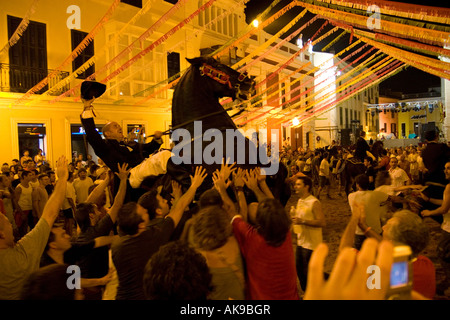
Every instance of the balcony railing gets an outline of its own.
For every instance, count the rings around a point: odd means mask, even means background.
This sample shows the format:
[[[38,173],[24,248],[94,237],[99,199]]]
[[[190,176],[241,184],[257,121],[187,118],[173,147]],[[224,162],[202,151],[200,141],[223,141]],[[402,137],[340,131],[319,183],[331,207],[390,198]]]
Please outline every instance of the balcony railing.
[[[10,92],[25,93],[48,75],[52,74],[53,70],[46,70],[35,68],[7,65],[9,64],[0,63],[0,91],[5,92]],[[69,72],[64,71],[60,71],[48,78],[48,83],[51,87],[69,75]],[[50,95],[59,95],[70,89],[70,85],[66,85],[58,90],[51,92]],[[47,85],[36,93],[40,94],[48,90],[48,85]]]

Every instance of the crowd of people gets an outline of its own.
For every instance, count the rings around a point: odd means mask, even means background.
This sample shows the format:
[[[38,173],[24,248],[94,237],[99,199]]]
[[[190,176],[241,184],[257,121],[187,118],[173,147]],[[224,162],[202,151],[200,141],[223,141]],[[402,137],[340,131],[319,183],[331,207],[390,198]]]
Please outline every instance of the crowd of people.
[[[179,183],[172,179],[170,197],[165,197],[158,185],[144,192],[136,202],[128,199],[130,172],[136,164],[130,166],[124,161],[116,161],[112,169],[99,158],[98,162],[80,157],[69,161],[62,155],[52,169],[45,158],[31,159],[28,153],[18,160],[3,164],[0,181],[0,299],[13,300],[65,299],[108,300],[266,300],[333,299],[386,299],[394,248],[398,244],[408,245],[412,251],[413,278],[412,298],[433,299],[437,290],[445,291],[449,286],[450,185],[442,177],[450,180],[450,148],[430,135],[424,145],[374,151],[371,145],[347,149],[335,143],[323,149],[293,149],[286,144],[280,156],[280,163],[290,171],[287,180],[298,199],[297,204],[289,211],[272,193],[259,169],[243,170],[232,164],[225,163],[211,177],[214,187],[198,195],[197,191],[208,175],[203,167],[197,167],[191,178],[190,187],[183,192]],[[354,190],[347,196],[352,215],[341,238],[338,256],[330,274],[323,271],[328,249],[321,234],[328,221],[320,200],[323,192],[332,200],[342,195],[340,184],[343,164],[352,158],[364,164],[365,170],[354,178]],[[447,277],[444,282],[436,285],[435,265],[422,252],[431,237],[424,221],[425,217],[434,217],[442,223],[442,239],[438,251]],[[366,281],[368,265],[378,265],[382,273],[382,290],[368,290]],[[68,285],[69,270],[80,271],[72,286]],[[432,186],[441,192],[427,191]],[[339,195],[331,194],[337,188]]]

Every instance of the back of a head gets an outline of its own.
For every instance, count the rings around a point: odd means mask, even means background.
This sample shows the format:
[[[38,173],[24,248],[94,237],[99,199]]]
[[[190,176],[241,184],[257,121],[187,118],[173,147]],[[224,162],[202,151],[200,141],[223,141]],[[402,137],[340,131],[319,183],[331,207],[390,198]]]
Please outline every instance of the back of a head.
[[[212,291],[211,282],[212,278],[205,258],[194,249],[184,242],[178,241],[173,241],[161,247],[150,259],[146,265],[143,278],[144,286],[144,292],[148,300],[206,300],[208,295]]]
[[[425,225],[420,217],[416,214],[408,210],[401,210],[396,212],[395,212],[393,216],[397,221],[391,228],[389,232],[389,237],[395,242],[403,244],[410,246],[412,251],[414,255],[418,255],[421,251],[425,249],[430,239],[429,228]]]
[[[290,229],[292,221],[282,204],[276,199],[271,198],[261,201],[258,205],[256,216],[256,227],[259,234],[265,239],[266,243],[274,247],[277,247],[283,244],[286,239],[286,236]]]
[[[359,174],[355,179],[355,183],[363,190],[368,190],[369,186],[370,186],[369,177],[365,174]]]
[[[436,140],[436,139],[438,136],[437,132],[435,131],[437,130],[428,130],[430,131],[426,131],[425,136],[425,140],[429,141],[430,142]]]
[[[219,193],[216,189],[211,189],[204,191],[201,195],[199,199],[199,204],[200,208],[204,208],[208,206],[220,206],[220,208],[223,204],[223,201]]]
[[[230,220],[226,211],[222,208],[218,206],[208,206],[203,208],[196,214],[192,228],[193,234],[193,245],[197,248],[208,251],[219,248],[226,244],[228,238],[232,233]]]
[[[120,236],[129,235],[134,235],[138,233],[140,223],[143,222],[142,218],[136,212],[137,202],[128,202],[121,207],[118,213],[117,220],[119,232]]]
[[[56,264],[52,264],[41,268],[31,274],[26,281],[22,290],[21,300],[45,300],[49,301],[54,300],[75,300],[75,290],[69,289],[67,285],[68,276],[67,271],[68,265]]]
[[[80,228],[82,232],[86,231],[89,226],[91,225],[89,213],[94,213],[94,203],[84,202],[82,203],[77,204],[74,216],[76,222]]]

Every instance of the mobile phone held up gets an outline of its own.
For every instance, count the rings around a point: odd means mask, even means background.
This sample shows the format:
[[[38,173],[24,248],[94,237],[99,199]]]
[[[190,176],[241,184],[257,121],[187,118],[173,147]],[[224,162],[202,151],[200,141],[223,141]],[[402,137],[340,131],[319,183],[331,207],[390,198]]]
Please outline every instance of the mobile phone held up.
[[[390,280],[390,287],[387,293],[386,299],[391,300],[410,300],[411,298],[412,282],[413,278],[412,263],[412,251],[410,247],[405,245],[394,246],[394,261],[391,269]]]

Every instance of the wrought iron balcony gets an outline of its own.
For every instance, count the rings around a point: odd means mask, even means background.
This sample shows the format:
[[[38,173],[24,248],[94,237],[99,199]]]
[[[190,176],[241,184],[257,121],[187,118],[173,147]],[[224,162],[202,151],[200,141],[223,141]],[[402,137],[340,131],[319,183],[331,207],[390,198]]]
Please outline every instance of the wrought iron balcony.
[[[5,92],[12,92],[25,93],[48,75],[52,74],[53,70],[46,70],[42,69],[18,66],[0,63],[0,91]],[[40,94],[48,90],[48,85],[51,87],[69,75],[69,72],[64,71],[60,71],[48,78],[48,84],[36,93]],[[66,85],[58,90],[51,92],[50,95],[59,95],[70,89],[70,85]]]

